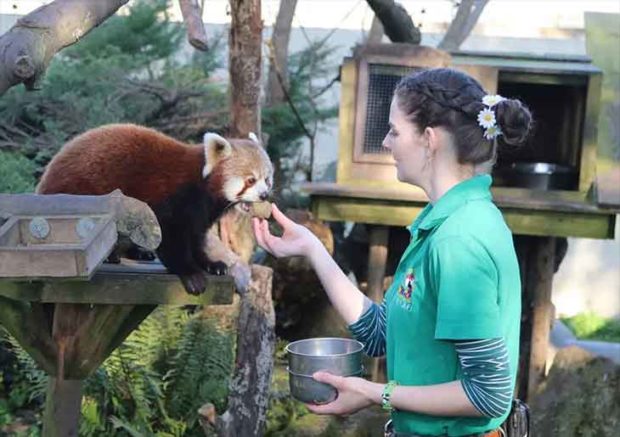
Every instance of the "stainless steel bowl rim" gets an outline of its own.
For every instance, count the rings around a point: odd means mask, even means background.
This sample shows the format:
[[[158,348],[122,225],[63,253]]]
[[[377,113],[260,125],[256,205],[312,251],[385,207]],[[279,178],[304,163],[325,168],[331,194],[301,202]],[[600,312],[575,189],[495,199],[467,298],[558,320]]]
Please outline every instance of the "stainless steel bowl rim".
[[[290,370],[290,369],[287,365],[286,369],[289,374],[296,376],[314,379],[312,375],[301,374]],[[359,371],[350,374],[344,375],[337,375],[344,377],[357,376],[361,375],[364,371],[364,366],[362,366]],[[329,370],[324,370],[325,372],[329,372]]]
[[[334,337],[317,337],[313,338],[298,340],[290,343],[285,347],[285,351],[290,354],[299,356],[318,357],[334,357],[345,356],[357,353],[363,350],[364,344],[358,341],[353,339]],[[300,343],[304,342],[313,341],[317,340],[332,340],[345,341],[358,344],[358,349],[351,351],[339,354],[320,355],[312,354],[307,354],[296,352],[290,350],[290,346]]]
[[[543,162],[516,162],[507,167],[503,167],[499,169],[501,171],[506,169],[522,173],[535,174],[570,174],[576,172],[576,168],[566,165]]]

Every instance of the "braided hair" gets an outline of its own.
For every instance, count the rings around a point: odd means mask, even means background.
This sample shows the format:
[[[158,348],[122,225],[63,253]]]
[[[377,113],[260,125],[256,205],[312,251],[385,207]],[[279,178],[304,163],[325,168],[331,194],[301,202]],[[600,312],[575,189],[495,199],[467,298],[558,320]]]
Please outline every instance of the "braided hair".
[[[484,129],[478,124],[477,117],[480,111],[487,107],[481,102],[486,93],[476,80],[462,72],[447,68],[438,68],[416,72],[401,79],[394,91],[399,106],[419,130],[423,131],[426,127],[443,127],[452,134],[459,163],[479,164],[496,160],[497,142],[517,147],[526,140],[532,128],[532,119],[529,109],[517,99],[504,99],[492,107],[498,124],[502,133],[497,139],[488,139],[484,137]]]

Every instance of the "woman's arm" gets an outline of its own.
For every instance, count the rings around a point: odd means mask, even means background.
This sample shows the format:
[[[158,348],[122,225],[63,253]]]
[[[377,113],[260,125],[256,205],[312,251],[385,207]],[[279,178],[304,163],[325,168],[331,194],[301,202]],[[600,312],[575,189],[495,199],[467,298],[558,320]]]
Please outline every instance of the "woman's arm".
[[[386,347],[386,331],[387,309],[385,298],[380,305],[373,303],[371,305],[356,322],[348,326],[350,332],[357,340],[364,344],[364,351],[368,356],[377,357],[385,355]]]
[[[273,203],[272,212],[273,217],[283,229],[283,235],[279,238],[270,233],[267,220],[253,218],[254,232],[259,245],[276,257],[291,256],[304,256],[308,258],[327,294],[332,304],[348,325],[358,320],[364,311],[369,308],[372,302],[358,289],[351,282],[329,254],[324,246],[310,230],[290,220]]]
[[[455,347],[463,373],[460,380],[440,384],[424,386],[395,386],[391,396],[391,405],[396,409],[440,416],[475,416],[500,417],[507,412],[510,407],[512,396],[512,390],[507,351],[502,339],[498,338],[455,342]],[[375,383],[359,378],[348,378],[336,376],[323,372],[319,372],[314,375],[315,379],[335,386],[339,392],[337,400],[327,405],[307,407],[316,414],[347,414],[373,404],[381,404],[385,384]]]
[[[323,244],[317,239],[315,239],[316,243],[312,245],[308,258],[327,294],[332,304],[347,324],[349,325],[357,321],[360,317],[371,305],[372,301],[361,292],[348,278],[329,254]]]

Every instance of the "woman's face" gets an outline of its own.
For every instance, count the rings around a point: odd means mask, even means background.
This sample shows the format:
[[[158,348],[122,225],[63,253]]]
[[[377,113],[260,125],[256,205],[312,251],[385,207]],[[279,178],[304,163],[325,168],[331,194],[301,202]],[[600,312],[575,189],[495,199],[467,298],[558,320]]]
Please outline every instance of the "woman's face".
[[[389,121],[390,129],[383,141],[383,146],[390,150],[395,161],[398,180],[418,186],[422,186],[427,168],[429,148],[428,140],[423,133],[419,133],[417,128],[412,122],[408,120],[406,114],[399,108],[396,95],[392,100],[390,108]]]

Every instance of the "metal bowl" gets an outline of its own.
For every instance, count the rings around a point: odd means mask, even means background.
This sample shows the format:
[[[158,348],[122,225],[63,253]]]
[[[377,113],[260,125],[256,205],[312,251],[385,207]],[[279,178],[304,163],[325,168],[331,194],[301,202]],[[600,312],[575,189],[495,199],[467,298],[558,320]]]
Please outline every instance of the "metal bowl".
[[[333,401],[337,398],[338,394],[337,390],[331,385],[314,380],[311,375],[298,374],[288,369],[289,376],[289,386],[291,395],[296,399],[304,403],[320,405],[321,404],[325,404]],[[355,374],[344,376],[360,376],[363,370],[361,370]]]
[[[290,343],[285,349],[288,355],[288,365],[291,372],[303,375],[312,375],[315,371],[324,370],[336,375],[345,376],[356,374],[360,372],[363,366],[362,359],[363,344],[356,340],[344,338],[327,338],[314,338],[301,340]]]
[[[328,384],[318,382],[312,378],[312,374],[319,370],[323,370],[339,376],[358,376],[362,374],[363,370],[362,358],[363,344],[355,340],[344,338],[331,338],[315,338],[296,341],[289,344],[285,349],[288,355],[288,362],[289,384],[291,395],[296,399],[306,403],[321,404],[332,402],[337,396],[337,390]]]
[[[542,190],[573,189],[576,187],[578,180],[578,173],[575,167],[565,165],[543,162],[515,162],[508,165],[504,165],[495,169],[493,175],[496,185],[500,186],[517,187]]]

